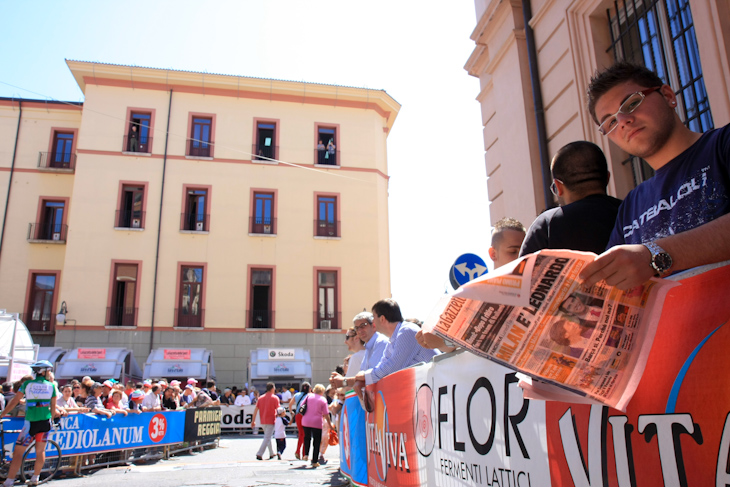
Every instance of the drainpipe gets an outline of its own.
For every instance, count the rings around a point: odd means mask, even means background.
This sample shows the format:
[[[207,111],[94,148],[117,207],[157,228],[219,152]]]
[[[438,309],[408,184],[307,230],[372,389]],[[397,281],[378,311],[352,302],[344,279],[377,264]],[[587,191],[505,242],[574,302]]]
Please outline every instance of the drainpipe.
[[[154,344],[154,335],[155,313],[157,286],[159,259],[161,232],[161,227],[164,193],[166,169],[169,135],[169,130],[171,114],[171,106],[173,91],[174,90],[170,89],[167,124],[166,129],[166,136],[163,160],[163,170],[161,186],[160,207],[159,212],[155,264],[153,290],[152,311],[150,337],[150,353],[152,352]]]
[[[17,151],[17,145],[19,136],[19,132],[21,124],[22,110],[22,101],[18,99],[19,107],[19,113],[13,152],[6,197],[3,219],[2,228],[0,231],[0,257],[2,254],[2,249],[4,242],[4,235],[6,224],[12,181]]]
[[[552,182],[546,132],[544,111],[537,62],[537,55],[533,31],[529,23],[532,17],[531,8],[531,0],[522,0],[522,4],[524,27],[527,47],[534,108],[540,158],[544,198],[545,210],[555,206],[551,195],[550,186]]]

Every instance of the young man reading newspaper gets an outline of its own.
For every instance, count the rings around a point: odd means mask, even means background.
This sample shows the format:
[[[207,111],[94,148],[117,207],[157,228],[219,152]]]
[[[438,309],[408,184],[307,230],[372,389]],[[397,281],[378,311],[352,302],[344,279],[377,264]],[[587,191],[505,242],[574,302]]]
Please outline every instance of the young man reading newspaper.
[[[601,280],[624,290],[631,289],[653,277],[730,259],[730,177],[730,125],[701,134],[689,130],[676,114],[677,96],[652,70],[620,62],[594,77],[588,89],[589,109],[601,133],[627,153],[643,158],[657,173],[630,192],[619,209],[619,215],[606,252],[598,257],[580,273],[586,288]]]

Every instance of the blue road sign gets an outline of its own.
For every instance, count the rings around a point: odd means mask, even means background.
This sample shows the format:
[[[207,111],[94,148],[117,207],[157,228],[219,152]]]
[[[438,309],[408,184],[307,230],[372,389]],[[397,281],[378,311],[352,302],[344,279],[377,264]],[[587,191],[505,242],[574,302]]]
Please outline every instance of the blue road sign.
[[[478,256],[474,254],[467,253],[462,255],[457,258],[452,267],[450,273],[450,279],[452,286],[456,289],[462,285],[486,273],[488,269],[485,261]]]

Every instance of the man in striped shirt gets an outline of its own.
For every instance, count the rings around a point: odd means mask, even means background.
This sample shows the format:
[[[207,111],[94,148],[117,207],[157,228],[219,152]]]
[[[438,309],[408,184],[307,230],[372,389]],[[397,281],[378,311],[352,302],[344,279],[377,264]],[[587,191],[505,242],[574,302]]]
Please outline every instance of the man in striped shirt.
[[[372,313],[364,311],[353,317],[353,323],[358,338],[365,343],[365,354],[359,370],[366,370],[374,367],[378,365],[389,342],[388,337],[376,331]],[[345,377],[333,371],[330,378],[330,384],[334,387],[338,388],[343,387],[353,387],[355,382],[355,376]]]
[[[375,383],[384,377],[390,374],[421,362],[428,362],[439,353],[438,351],[421,347],[416,340],[416,335],[420,329],[416,324],[404,321],[398,303],[391,299],[383,299],[374,304],[372,308],[373,318],[373,324],[376,330],[389,338],[389,341],[378,364],[367,369],[363,366],[362,370],[355,377],[355,381],[363,382],[367,385]]]

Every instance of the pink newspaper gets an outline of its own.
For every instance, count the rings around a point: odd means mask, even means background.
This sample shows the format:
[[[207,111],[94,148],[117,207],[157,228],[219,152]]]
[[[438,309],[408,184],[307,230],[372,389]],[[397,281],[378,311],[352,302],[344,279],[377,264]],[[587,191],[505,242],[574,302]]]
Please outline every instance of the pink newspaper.
[[[601,282],[589,289],[582,289],[578,276],[582,268],[594,259],[595,254],[583,252],[544,250],[518,260],[464,285],[451,296],[444,296],[423,326],[425,331],[430,331],[481,356],[517,371],[524,375],[520,384],[528,398],[574,402],[600,403],[624,411],[639,383],[649,354],[666,292],[679,283],[655,279],[628,291],[620,291]]]

